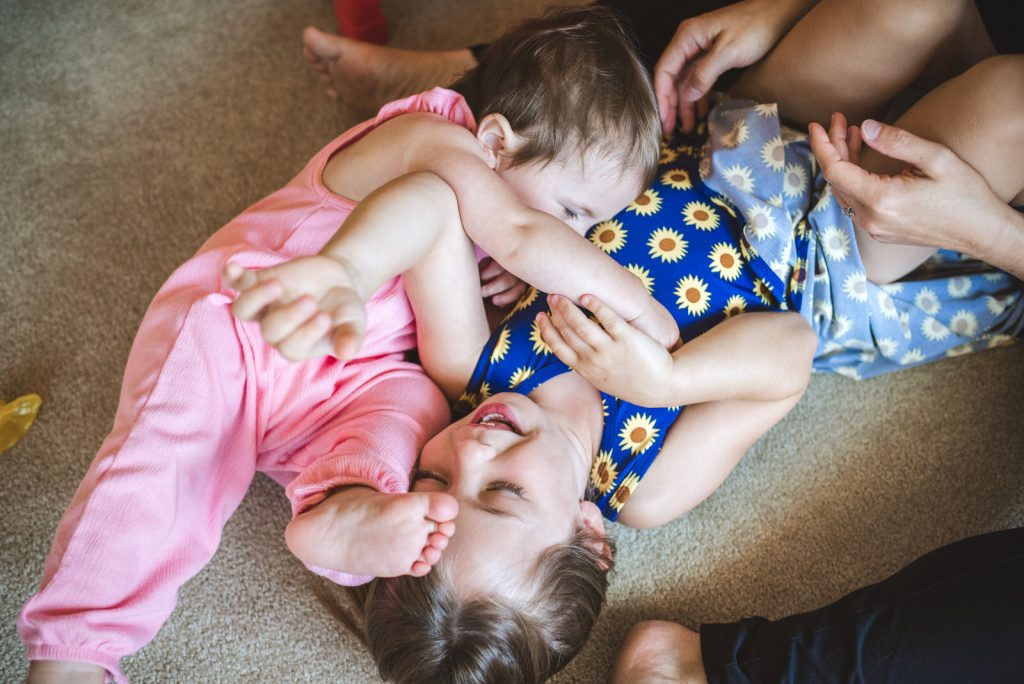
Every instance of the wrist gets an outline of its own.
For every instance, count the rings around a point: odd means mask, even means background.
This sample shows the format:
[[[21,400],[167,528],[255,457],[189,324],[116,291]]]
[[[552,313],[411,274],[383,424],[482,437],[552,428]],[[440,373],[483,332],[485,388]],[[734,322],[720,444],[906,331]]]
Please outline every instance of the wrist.
[[[355,262],[345,256],[338,250],[333,250],[329,244],[322,249],[319,255],[328,258],[342,270],[337,285],[353,288],[360,299],[365,302],[380,283],[373,283],[371,275],[358,267]]]

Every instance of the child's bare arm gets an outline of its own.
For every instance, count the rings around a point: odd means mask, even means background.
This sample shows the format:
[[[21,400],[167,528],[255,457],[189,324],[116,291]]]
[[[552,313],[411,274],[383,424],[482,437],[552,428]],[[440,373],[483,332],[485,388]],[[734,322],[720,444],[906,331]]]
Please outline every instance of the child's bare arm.
[[[714,492],[728,476],[754,443],[787,414],[802,396],[802,392],[787,398],[769,401],[722,400],[687,406],[669,430],[661,451],[621,512],[618,521],[630,527],[651,528],[665,524],[690,511]]]
[[[264,337],[291,360],[305,360],[331,351],[341,359],[351,358],[358,350],[365,324],[364,303],[385,281],[406,271],[435,247],[457,214],[454,194],[437,176],[421,173],[399,177],[366,196],[318,255],[295,260],[256,272],[230,264],[225,273],[225,283],[240,291],[233,306],[234,315],[247,320],[260,320]],[[454,326],[445,331],[453,340],[465,337],[458,321],[453,321]],[[479,283],[474,281],[471,291],[479,303]],[[448,292],[449,285],[442,279],[433,285]],[[462,320],[471,320],[468,313]]]
[[[449,185],[456,195],[463,226],[472,240],[509,271],[542,291],[560,293],[575,301],[588,292],[600,298],[621,316],[668,348],[678,339],[678,330],[669,313],[652,298],[639,280],[559,219],[524,205],[510,188],[485,162],[473,137],[445,122],[420,119],[417,123],[422,126],[419,143],[409,150],[409,169],[434,172]]]
[[[627,323],[599,301],[589,296],[583,298],[597,320],[588,319],[579,309],[563,298],[552,298],[552,316],[538,316],[541,333],[556,355],[598,388],[622,399],[644,406],[675,406],[727,399],[764,401],[781,399],[801,394],[808,381],[817,338],[800,316],[791,312],[769,312],[749,313],[727,319],[670,354]]]

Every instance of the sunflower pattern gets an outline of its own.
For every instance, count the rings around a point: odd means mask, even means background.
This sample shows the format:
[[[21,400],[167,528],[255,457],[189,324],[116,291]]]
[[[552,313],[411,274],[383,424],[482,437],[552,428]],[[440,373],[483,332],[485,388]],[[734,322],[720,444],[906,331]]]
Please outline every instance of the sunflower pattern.
[[[678,135],[663,145],[663,161],[652,186],[618,215],[591,228],[586,237],[638,278],[675,317],[684,340],[692,339],[726,318],[746,312],[776,309],[775,298],[756,294],[758,274],[752,271],[744,254],[753,252],[741,243],[743,217],[728,199],[710,191],[701,180],[696,156],[704,145],[704,138]],[[658,453],[669,429],[683,407],[653,408],[636,406],[602,393],[604,428],[598,456],[590,474],[589,495],[609,519],[614,520]],[[537,312],[548,310],[545,296],[530,290],[492,338],[481,356],[463,401],[454,407],[457,414],[471,411],[475,400],[482,400],[484,382],[489,394],[510,391],[527,394],[548,380],[570,370],[558,360],[540,336],[534,321]],[[734,137],[740,147],[750,142],[743,127],[736,127]]]
[[[854,237],[853,226],[818,169],[805,134],[781,126],[776,107],[729,99],[713,109],[708,120],[709,143],[706,156],[697,167],[703,172],[690,179],[694,184],[702,181],[736,208],[744,229],[735,244],[745,265],[757,276],[752,289],[757,304],[799,311],[817,332],[820,340],[814,368],[859,379],[992,346],[992,339],[1002,343],[1024,335],[1024,287],[1020,281],[976,261],[942,249],[906,281],[880,286],[867,280]],[[732,314],[741,310],[736,304],[712,301],[712,308]]]

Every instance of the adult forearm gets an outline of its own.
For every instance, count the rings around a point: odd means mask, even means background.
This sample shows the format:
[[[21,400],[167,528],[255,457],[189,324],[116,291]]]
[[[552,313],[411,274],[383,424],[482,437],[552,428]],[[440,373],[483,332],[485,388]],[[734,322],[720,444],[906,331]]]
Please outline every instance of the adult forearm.
[[[679,349],[674,354],[668,397],[670,405],[685,405],[723,399],[774,400],[786,398],[802,392],[808,381],[817,338],[805,321],[796,313],[761,312],[741,315],[726,320]]]
[[[967,233],[950,235],[947,239],[948,245],[941,245],[973,256],[1015,276],[1020,279],[1024,279],[1024,214],[1005,204],[1000,203],[998,210],[994,211],[992,224],[980,221],[971,223]]]

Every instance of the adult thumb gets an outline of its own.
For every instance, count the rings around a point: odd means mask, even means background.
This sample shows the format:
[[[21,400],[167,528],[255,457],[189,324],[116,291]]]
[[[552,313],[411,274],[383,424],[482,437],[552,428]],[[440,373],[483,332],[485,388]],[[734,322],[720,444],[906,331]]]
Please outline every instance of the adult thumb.
[[[860,126],[862,140],[873,149],[888,157],[909,163],[926,172],[934,168],[938,160],[949,150],[945,146],[919,137],[902,128],[881,123],[867,118]]]

